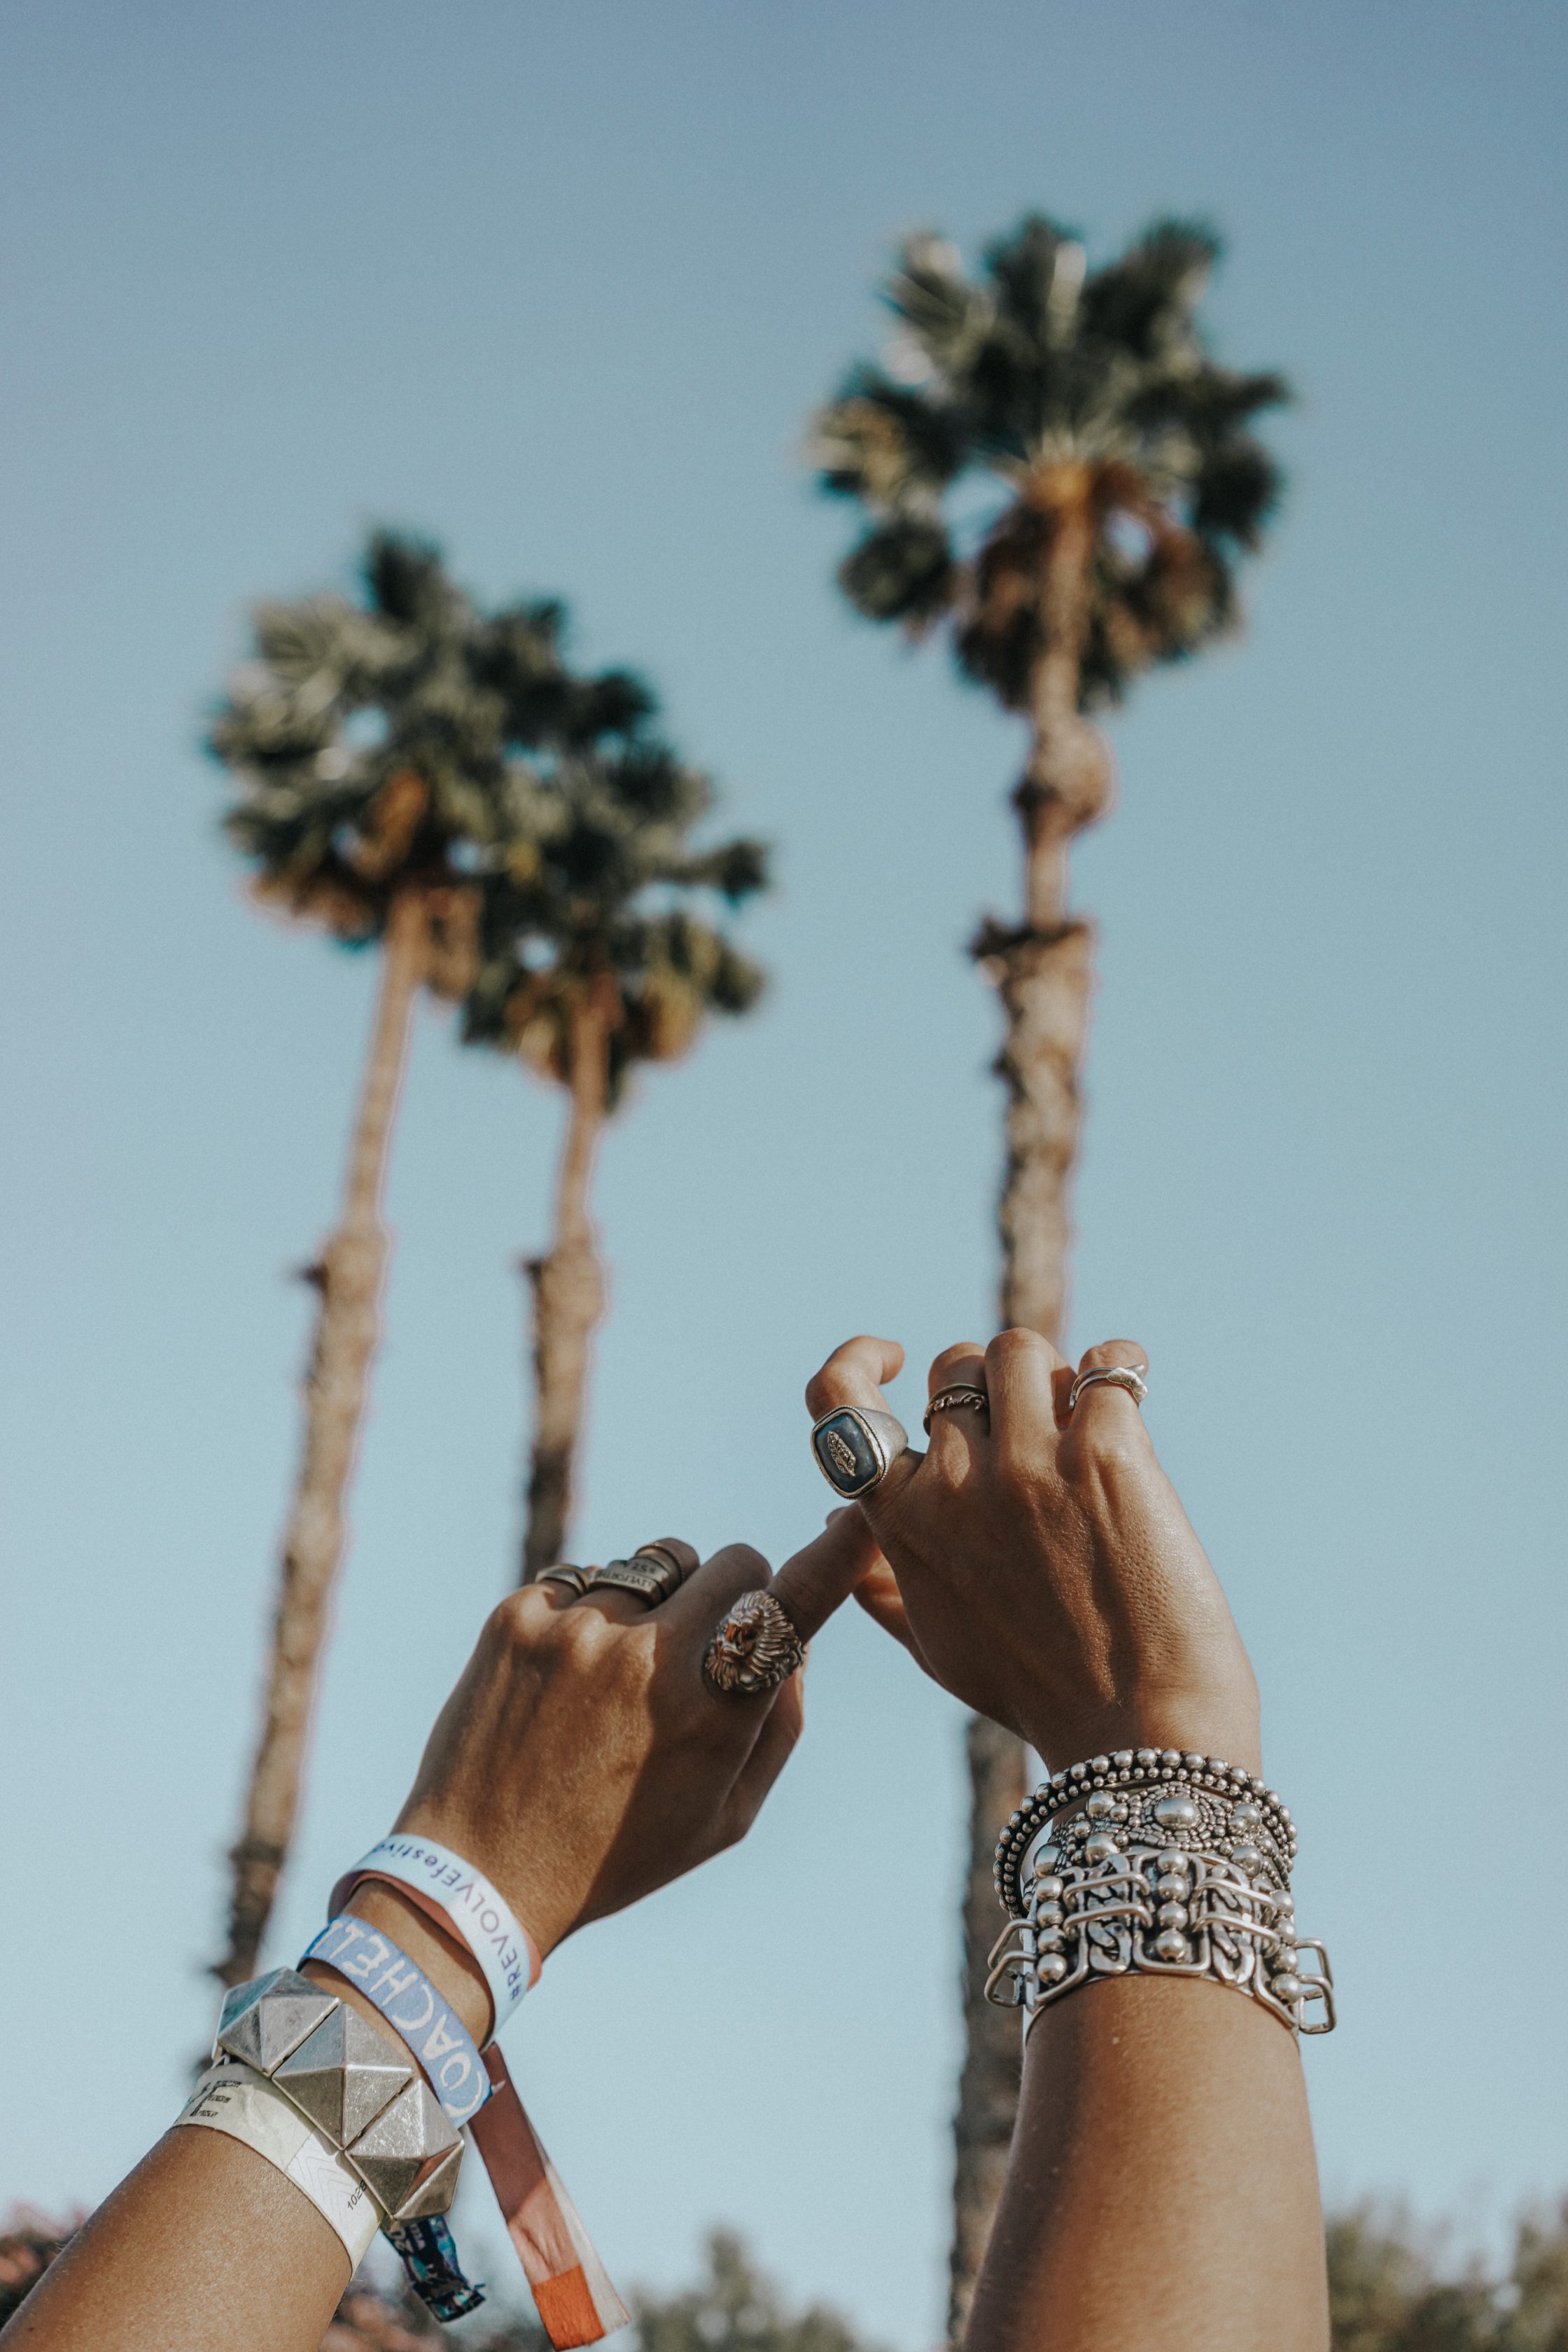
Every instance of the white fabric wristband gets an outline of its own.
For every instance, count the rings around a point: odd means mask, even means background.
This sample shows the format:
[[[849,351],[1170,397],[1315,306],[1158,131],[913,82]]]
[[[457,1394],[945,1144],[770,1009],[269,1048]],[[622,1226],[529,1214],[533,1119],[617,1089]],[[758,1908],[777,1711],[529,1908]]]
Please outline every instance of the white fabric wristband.
[[[439,1911],[479,1965],[491,1995],[494,2012],[489,2039],[501,2031],[540,1974],[541,1961],[535,1944],[494,1886],[462,1857],[431,1839],[410,1833],[393,1833],[374,1846],[339,1880],[331,1897],[331,1916],[345,1909],[353,1886],[363,1878],[382,1878],[410,1889],[427,1912]]]
[[[253,2148],[280,2171],[315,2205],[342,2242],[353,2268],[357,2268],[380,2228],[382,2218],[373,2197],[344,2158],[266,2078],[241,2062],[226,2059],[207,2070],[176,2119],[176,2126],[199,2126],[220,2131]]]

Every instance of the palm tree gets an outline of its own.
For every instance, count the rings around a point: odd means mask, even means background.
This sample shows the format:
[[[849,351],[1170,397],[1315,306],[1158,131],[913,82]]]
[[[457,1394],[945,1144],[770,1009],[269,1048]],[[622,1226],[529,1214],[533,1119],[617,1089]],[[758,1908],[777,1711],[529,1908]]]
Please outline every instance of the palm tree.
[[[1289,396],[1279,375],[1233,373],[1211,358],[1196,313],[1219,244],[1205,227],[1160,220],[1119,257],[1090,272],[1076,236],[1044,217],[1027,216],[967,276],[953,247],[929,235],[909,239],[885,293],[900,328],[883,367],[860,366],[815,421],[813,452],[827,490],[860,500],[869,523],[838,572],[843,592],[860,613],[918,635],[945,624],[960,669],[1027,722],[1030,752],[1013,796],[1024,842],[1023,906],[1018,920],[984,922],[971,950],[1000,996],[1006,1029],[996,1068],[1006,1087],[1005,1169],[999,1205],[1002,1322],[1061,1339],[1066,1314],[1069,1175],[1078,1150],[1093,929],[1068,908],[1068,851],[1075,835],[1108,810],[1113,783],[1109,747],[1085,713],[1120,699],[1142,669],[1190,656],[1236,622],[1236,561],[1257,546],[1279,489],[1274,462],[1248,428],[1257,414]],[[1025,1757],[1016,1738],[978,1717],[968,1727],[972,1833],[964,1907],[966,2051],[957,2116],[950,2326],[960,2335],[998,2190],[1017,2096],[1016,2029],[984,2000],[984,1961],[995,1926],[989,1860],[998,1829],[1024,1791]]]
[[[448,579],[435,548],[378,532],[364,556],[363,603],[331,594],[259,605],[254,615],[255,658],[236,675],[209,731],[209,748],[240,785],[224,823],[230,839],[256,870],[251,892],[262,905],[319,927],[345,946],[380,949],[380,991],[353,1127],[341,1222],[306,1274],[319,1302],[304,1393],[303,1444],[285,1529],[262,1728],[250,1775],[241,1836],[232,1851],[227,1950],[212,1971],[227,1986],[252,1976],[297,1816],[311,1705],[332,1588],[345,1547],[344,1504],[364,1411],[389,1244],[381,1202],[415,1000],[422,984],[458,996],[471,979],[479,898],[474,868],[500,830],[506,778],[516,742],[558,692],[550,606],[521,606],[484,617]]]
[[[519,1055],[531,1069],[562,1086],[568,1099],[549,1248],[523,1266],[531,1290],[534,1410],[521,1569],[524,1583],[563,1558],[572,1510],[574,1465],[582,1433],[591,1336],[605,1309],[605,1283],[589,1204],[598,1142],[637,1064],[675,1059],[691,1045],[708,1013],[742,1014],[761,992],[762,973],[691,907],[693,898],[715,893],[733,906],[766,885],[765,851],[747,839],[694,851],[688,836],[712,804],[712,785],[647,730],[657,709],[648,690],[617,673],[612,679],[563,680],[555,709],[542,726],[541,756],[509,777],[510,835],[483,889],[477,980],[465,1006],[466,1038]]]

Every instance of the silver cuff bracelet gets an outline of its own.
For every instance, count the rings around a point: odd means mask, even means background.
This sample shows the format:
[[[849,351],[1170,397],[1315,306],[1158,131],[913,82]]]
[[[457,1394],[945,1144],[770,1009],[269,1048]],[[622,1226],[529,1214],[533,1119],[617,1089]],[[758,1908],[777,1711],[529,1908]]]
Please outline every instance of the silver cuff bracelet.
[[[279,1969],[232,1990],[224,2002],[213,2052],[241,2061],[268,2080],[343,2156],[390,2221],[405,2222],[444,2214],[455,2197],[464,2145],[402,2042],[379,2032],[333,1994],[293,1969]]]
[[[1335,2016],[1331,1970],[1322,1946],[1296,1933],[1289,1873],[1297,1849],[1294,1825],[1276,1794],[1241,1769],[1180,1751],[1140,1750],[1097,1758],[1056,1776],[1014,1815],[998,1846],[995,1879],[1009,1922],[991,1956],[987,1999],[1026,2011],[1025,2033],[1046,2005],[1086,1983],[1131,1973],[1210,1978],[1251,1997],[1289,2029],[1308,2035],[1332,2031]]]

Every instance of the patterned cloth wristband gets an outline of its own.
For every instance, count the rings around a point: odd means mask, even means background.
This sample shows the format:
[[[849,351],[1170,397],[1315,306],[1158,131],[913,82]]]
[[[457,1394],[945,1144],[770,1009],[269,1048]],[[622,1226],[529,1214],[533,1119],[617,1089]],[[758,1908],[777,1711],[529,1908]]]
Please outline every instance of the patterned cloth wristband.
[[[176,2126],[197,2126],[217,2130],[253,2148],[287,2177],[311,2201],[335,2231],[355,2270],[375,2236],[381,2219],[374,2199],[342,2157],[319,2131],[261,2074],[242,2062],[226,2059],[207,2069],[176,2119]]]
[[[374,1850],[338,1883],[331,1900],[337,1916],[304,1956],[331,1965],[366,1994],[408,2045],[452,2123],[468,2123],[495,2191],[505,2224],[555,2352],[595,2343],[630,2319],[525,2112],[493,2040],[480,2056],[459,2021],[417,1968],[389,1937],[340,1909],[353,1886],[365,1876],[388,1879],[424,1912],[452,1929],[486,1971],[500,2018],[507,2016],[539,1972],[537,1952],[498,1894],[455,1854],[426,1839],[394,1836]],[[416,2293],[440,2319],[471,2306],[458,2300],[443,2274],[438,2250],[389,2228]],[[478,2065],[485,2088],[473,2096],[471,2065]],[[516,1964],[525,1951],[532,1972],[525,1978]],[[455,2287],[467,2288],[453,2251]]]

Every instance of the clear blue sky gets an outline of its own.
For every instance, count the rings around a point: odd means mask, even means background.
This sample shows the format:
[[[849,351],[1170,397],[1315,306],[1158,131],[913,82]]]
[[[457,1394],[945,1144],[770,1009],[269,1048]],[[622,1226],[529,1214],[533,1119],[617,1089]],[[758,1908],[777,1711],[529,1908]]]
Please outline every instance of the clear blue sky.
[[[817,1522],[799,1390],[820,1356],[858,1328],[892,1331],[916,1362],[989,1324],[998,1108],[987,992],[960,953],[982,910],[1015,905],[1014,730],[934,651],[911,655],[834,599],[847,517],[813,498],[797,457],[807,407],[886,332],[871,299],[890,239],[939,224],[971,248],[1039,205],[1079,223],[1103,255],[1155,209],[1211,215],[1232,242],[1212,307],[1224,353],[1301,390],[1276,434],[1292,474],[1272,551],[1251,577],[1246,638],[1153,680],[1115,729],[1122,805],[1078,861],[1078,895],[1101,923],[1075,1343],[1128,1330],[1147,1341],[1151,1420],[1254,1647],[1267,1702],[1266,1759],[1303,1826],[1300,1906],[1331,1943],[1344,2024],[1307,2053],[1331,2192],[1403,2191],[1480,2220],[1566,2179],[1559,1973],[1563,1796],[1563,12],[1458,0],[72,0],[0,13],[0,793],[4,799],[5,2196],[100,2196],[171,2113],[211,2009],[209,1954],[264,1639],[306,1327],[300,1265],[333,1210],[373,971],[258,918],[216,829],[198,714],[243,645],[243,607],[340,578],[366,523],[404,521],[484,594],[559,592],[581,614],[580,650],[647,666],[681,745],[725,782],[724,820],[778,845],[777,898],[747,919],[775,986],[755,1020],[647,1086],[605,1152],[599,1198],[613,1267],[580,1544],[590,1558],[667,1526],[777,1553]],[[749,1847],[553,1962],[508,2041],[542,2126],[616,2271],[671,2283],[690,2272],[700,2231],[724,2219],[799,2293],[826,2295],[910,2352],[935,2333],[945,2252],[960,1725],[860,1622],[836,1626],[812,1664],[811,1738]],[[542,1234],[558,1105],[429,1017],[416,1043],[391,1194],[398,1255],[300,1852],[271,1956],[292,1958],[337,1867],[384,1827],[517,1538],[523,1324],[513,1260]],[[130,2002],[87,2096],[66,2093],[111,2002]]]

